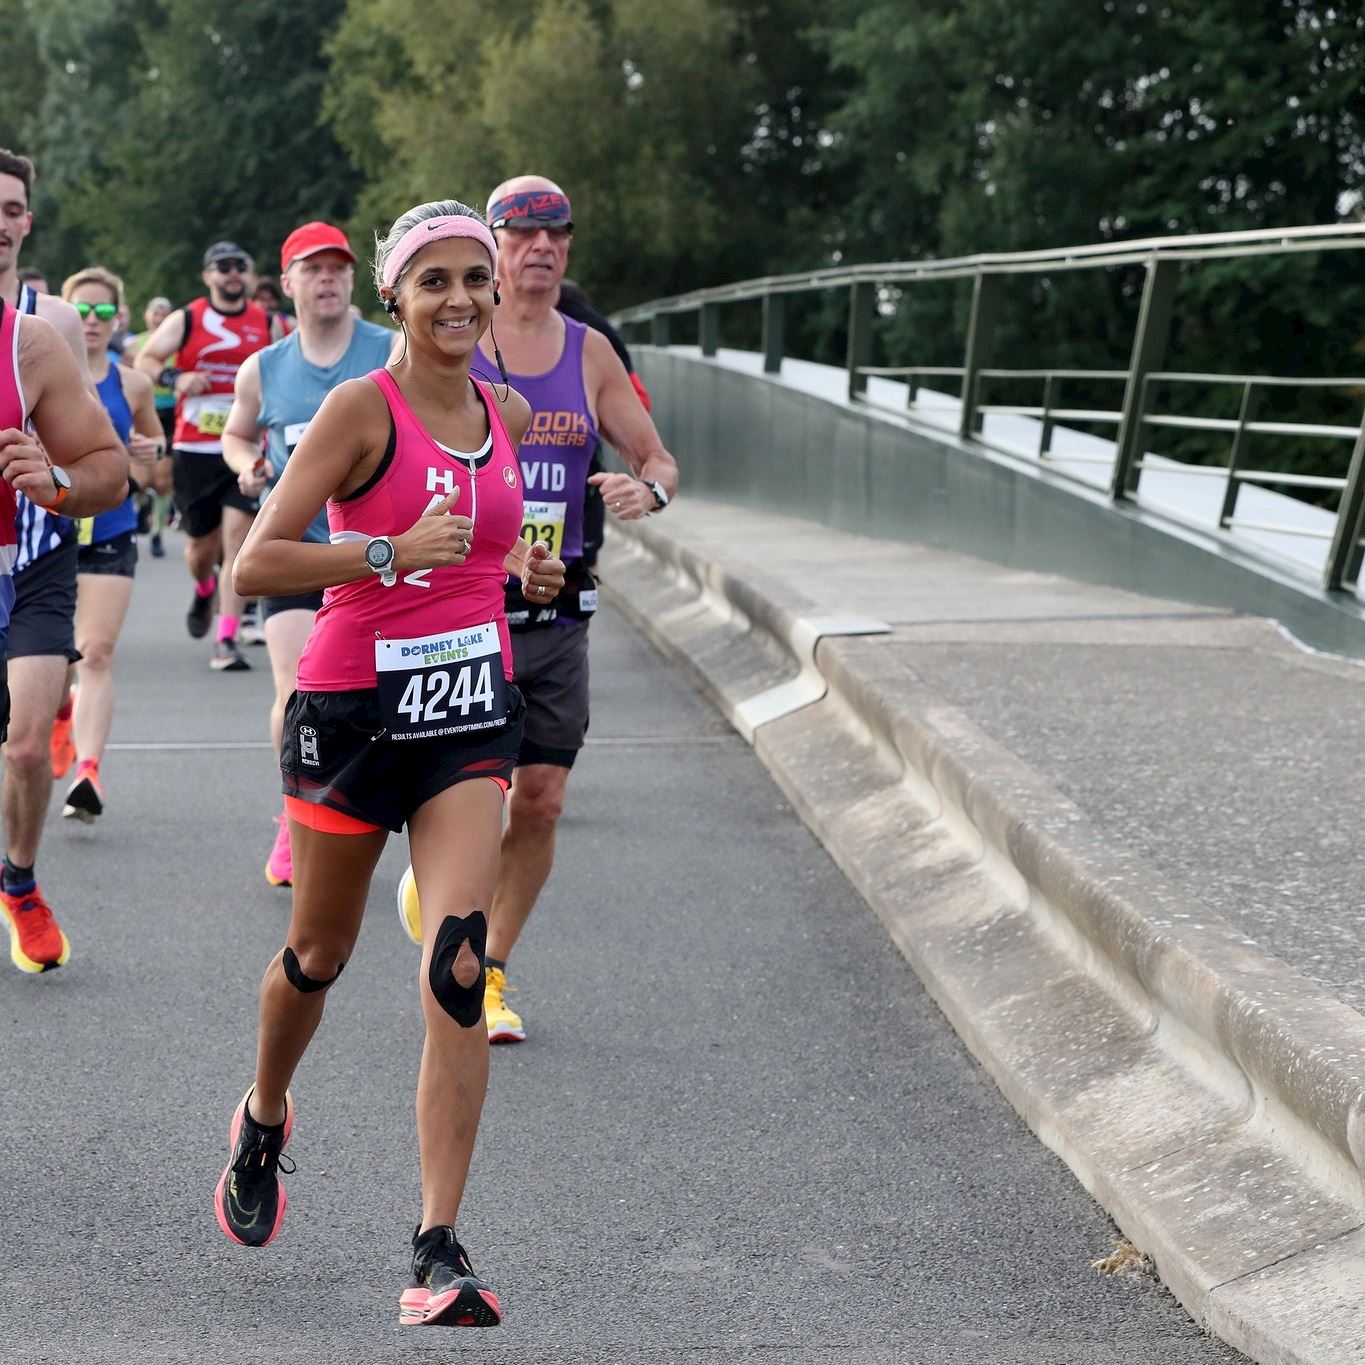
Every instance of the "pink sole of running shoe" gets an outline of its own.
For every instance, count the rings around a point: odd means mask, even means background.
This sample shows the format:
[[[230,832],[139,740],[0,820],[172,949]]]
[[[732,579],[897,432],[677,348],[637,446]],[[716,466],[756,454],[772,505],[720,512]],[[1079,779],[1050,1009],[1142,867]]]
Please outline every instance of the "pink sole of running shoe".
[[[265,878],[270,885],[276,887],[292,887],[292,858],[287,821],[280,816],[276,838],[264,869]]]
[[[493,1291],[472,1289],[463,1286],[433,1297],[426,1289],[413,1288],[406,1290],[400,1298],[400,1325],[460,1326],[493,1327],[500,1325],[502,1318],[500,1303]]]
[[[215,1216],[222,1233],[237,1245],[250,1246],[235,1235],[228,1225],[222,1210],[224,1189],[231,1166],[230,1160],[215,1188],[214,1203]],[[254,1084],[245,1094],[234,1112],[229,1131],[229,1151],[235,1150],[242,1123],[246,1104],[254,1088]],[[287,1207],[287,1193],[281,1184],[279,1204],[274,1224],[268,1237],[259,1246],[268,1246],[279,1232]],[[287,1145],[293,1126],[294,1108],[291,1094],[287,1091],[284,1145]]]

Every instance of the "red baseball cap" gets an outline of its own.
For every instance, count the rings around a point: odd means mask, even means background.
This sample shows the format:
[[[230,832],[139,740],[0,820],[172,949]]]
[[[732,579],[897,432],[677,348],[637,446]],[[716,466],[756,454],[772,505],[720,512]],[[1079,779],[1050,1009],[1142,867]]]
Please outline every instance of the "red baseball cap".
[[[354,264],[358,259],[341,229],[320,220],[303,224],[288,235],[281,249],[281,271],[285,272],[293,261],[326,250],[335,250],[347,255]]]

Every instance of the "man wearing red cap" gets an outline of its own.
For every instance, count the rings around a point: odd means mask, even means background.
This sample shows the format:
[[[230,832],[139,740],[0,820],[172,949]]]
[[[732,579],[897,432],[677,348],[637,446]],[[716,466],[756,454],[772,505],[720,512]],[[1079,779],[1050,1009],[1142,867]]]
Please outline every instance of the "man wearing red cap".
[[[331,225],[312,221],[291,232],[281,250],[281,286],[294,304],[298,326],[292,333],[248,358],[237,373],[233,402],[223,434],[223,458],[237,476],[239,492],[255,500],[276,481],[328,392],[345,380],[359,378],[386,364],[396,333],[356,318],[350,309],[356,257],[343,231]],[[270,728],[278,754],[284,706],[294,688],[298,662],[323,599],[321,592],[261,599],[260,608],[275,685]],[[292,873],[287,821],[282,814],[264,873],[272,885],[291,885]],[[330,532],[324,510],[305,533],[304,540],[327,544]],[[261,435],[266,437],[266,456],[261,456]]]

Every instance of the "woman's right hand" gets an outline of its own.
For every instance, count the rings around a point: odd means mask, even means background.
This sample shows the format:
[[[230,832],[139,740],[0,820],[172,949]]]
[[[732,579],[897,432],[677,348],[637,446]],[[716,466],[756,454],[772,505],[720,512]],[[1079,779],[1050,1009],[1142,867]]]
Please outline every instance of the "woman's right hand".
[[[471,551],[473,523],[470,518],[453,514],[453,509],[461,491],[458,487],[426,511],[408,531],[392,538],[394,549],[394,570],[400,574],[420,569],[462,565]]]

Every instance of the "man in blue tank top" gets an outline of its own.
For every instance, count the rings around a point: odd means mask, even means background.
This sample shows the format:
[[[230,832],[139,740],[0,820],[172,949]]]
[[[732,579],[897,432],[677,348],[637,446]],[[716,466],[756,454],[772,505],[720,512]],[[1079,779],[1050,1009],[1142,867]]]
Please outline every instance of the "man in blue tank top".
[[[388,361],[395,333],[355,317],[350,310],[356,257],[343,231],[331,225],[312,221],[292,231],[281,250],[281,286],[295,306],[298,329],[246,359],[236,377],[233,403],[223,435],[223,458],[239,478],[240,491],[257,497],[276,481],[326,395],[344,380],[362,377]],[[297,596],[261,599],[260,609],[275,686],[270,732],[278,755],[284,706],[294,688],[298,662],[323,598],[321,591]],[[292,874],[287,821],[282,813],[264,874],[271,885],[291,885]],[[325,509],[308,529],[303,539],[327,544],[329,534]]]
[[[551,871],[556,831],[570,771],[588,730],[588,621],[596,605],[595,582],[582,562],[584,493],[589,482],[600,490],[609,514],[631,520],[665,508],[677,489],[677,469],[612,346],[602,334],[556,311],[573,231],[570,201],[558,186],[541,176],[521,176],[503,183],[490,197],[486,216],[498,242],[499,303],[494,334],[483,337],[484,359],[474,367],[481,378],[498,379],[493,347],[499,346],[511,384],[531,402],[533,422],[518,450],[525,487],[525,540],[544,539],[569,568],[567,584],[551,608],[538,607],[509,584],[507,607],[517,682],[527,706],[525,736],[512,786],[497,887],[489,919],[485,1012],[491,1042],[524,1040],[524,1022],[504,1002],[506,961]],[[629,473],[588,473],[600,436],[625,460]]]

